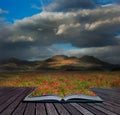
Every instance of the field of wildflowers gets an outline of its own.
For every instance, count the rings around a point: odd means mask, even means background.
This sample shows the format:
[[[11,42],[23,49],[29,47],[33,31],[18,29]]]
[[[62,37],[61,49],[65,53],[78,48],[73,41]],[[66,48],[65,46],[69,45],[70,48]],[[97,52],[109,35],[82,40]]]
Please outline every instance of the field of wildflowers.
[[[68,94],[84,94],[95,95],[93,92],[89,91],[89,88],[94,88],[92,87],[101,88],[120,87],[120,72],[96,72],[77,72],[65,72],[60,71],[56,72],[18,72],[20,73],[14,72],[4,73],[0,73],[0,86],[12,86],[17,87],[28,86],[37,87],[37,90],[34,91],[33,95],[39,96],[37,95],[52,94],[56,94],[62,96],[62,97]]]

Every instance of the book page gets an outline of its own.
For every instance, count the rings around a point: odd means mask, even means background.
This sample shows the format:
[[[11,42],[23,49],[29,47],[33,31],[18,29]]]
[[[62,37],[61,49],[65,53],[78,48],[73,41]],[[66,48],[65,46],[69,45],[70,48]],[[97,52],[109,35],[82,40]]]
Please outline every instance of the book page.
[[[65,102],[66,101],[71,100],[79,100],[77,101],[81,100],[85,100],[88,101],[86,100],[93,101],[102,101],[102,99],[101,98],[97,96],[93,96],[81,94],[70,94],[72,95],[68,95],[64,97]]]
[[[44,102],[64,102],[62,101],[67,102],[97,102],[95,101],[100,102],[104,101],[103,100],[91,91],[89,89],[87,95],[85,95],[86,91],[84,94],[76,94],[78,93],[74,94],[70,94],[66,95],[63,99],[59,96],[54,94],[49,94],[35,95],[39,91],[37,87],[35,90],[24,99],[24,101],[35,102],[33,101]]]
[[[39,101],[37,102],[41,101],[45,101],[43,102],[48,101],[46,102],[51,101],[61,101],[62,99],[62,98],[56,95],[47,95],[35,96],[31,97],[33,96],[29,95],[23,100],[26,101],[32,101],[30,102],[35,101]]]

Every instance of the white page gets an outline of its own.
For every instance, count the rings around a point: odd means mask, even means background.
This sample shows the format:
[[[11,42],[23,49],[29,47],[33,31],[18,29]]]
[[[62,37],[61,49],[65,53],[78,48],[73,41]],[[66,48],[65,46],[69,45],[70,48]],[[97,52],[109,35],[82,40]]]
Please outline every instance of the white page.
[[[70,94],[72,95],[68,95],[64,97],[65,102],[66,101],[71,99],[75,100],[73,99],[78,99],[78,100],[80,99],[83,100],[81,99],[92,100],[90,101],[94,100],[98,101],[102,101],[102,99],[98,96],[92,96],[80,94]]]
[[[30,97],[27,96],[24,100],[25,101],[53,101],[51,100],[56,101],[61,101],[63,99],[59,96],[55,95],[41,95],[43,96]]]

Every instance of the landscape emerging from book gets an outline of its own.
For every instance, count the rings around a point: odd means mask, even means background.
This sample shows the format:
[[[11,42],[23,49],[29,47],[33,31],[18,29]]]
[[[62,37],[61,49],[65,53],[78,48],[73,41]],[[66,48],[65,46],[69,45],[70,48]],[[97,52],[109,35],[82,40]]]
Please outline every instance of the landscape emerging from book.
[[[23,60],[13,59],[14,58],[7,60],[1,61],[0,66],[1,66],[0,81],[0,86],[25,87],[34,87],[38,88],[32,93],[32,96],[37,96],[49,94],[55,94],[59,95],[63,97],[66,95],[71,94],[85,94],[95,96],[95,94],[88,89],[91,88],[109,88],[120,87],[120,75],[119,66],[117,65],[110,64],[102,61],[92,56],[86,56],[79,58],[74,57],[70,57],[59,55],[60,56],[55,56],[43,61],[35,61],[31,62]],[[54,64],[54,66],[51,65]]]
[[[47,94],[57,94],[63,97],[68,94],[84,94],[95,95],[93,92],[89,91],[89,88],[109,88],[120,87],[120,0],[0,0],[0,87],[4,86],[19,87],[34,87],[38,88],[31,94],[35,96]]]
[[[37,91],[34,91],[34,95],[38,96],[46,94],[57,94],[63,97],[64,96],[68,94],[82,94],[95,95],[88,90],[88,89],[93,87],[100,88],[107,88],[120,87],[120,72],[40,72],[24,73],[19,72],[21,73],[16,72],[18,73],[2,73],[0,76],[0,86],[10,86],[14,87],[21,86],[25,87],[28,86],[33,87],[38,87]]]

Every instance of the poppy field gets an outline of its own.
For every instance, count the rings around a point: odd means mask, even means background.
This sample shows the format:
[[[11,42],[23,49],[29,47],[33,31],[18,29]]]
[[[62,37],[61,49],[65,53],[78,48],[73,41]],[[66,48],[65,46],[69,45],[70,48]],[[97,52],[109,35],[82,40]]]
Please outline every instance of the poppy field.
[[[106,71],[107,72],[95,71],[82,71],[84,72],[79,71],[75,72],[76,71],[71,72],[55,71],[53,72],[16,72],[0,73],[0,87],[3,86],[22,87],[22,86],[27,87],[37,87],[37,88],[33,93],[32,95],[36,96],[40,95],[51,94],[56,94],[62,96],[62,97],[68,94],[85,94],[92,95],[94,96],[95,94],[88,89],[93,87],[98,88],[107,88],[120,87],[120,72],[118,71],[114,72],[110,72]]]

